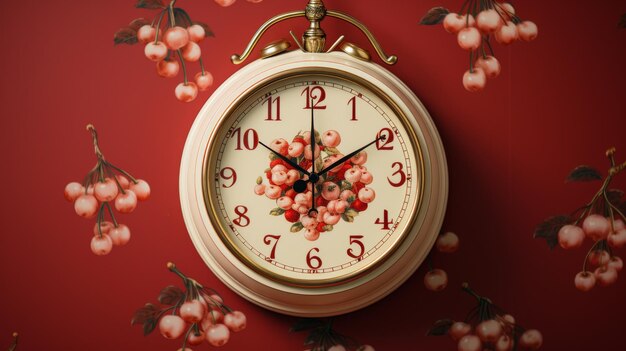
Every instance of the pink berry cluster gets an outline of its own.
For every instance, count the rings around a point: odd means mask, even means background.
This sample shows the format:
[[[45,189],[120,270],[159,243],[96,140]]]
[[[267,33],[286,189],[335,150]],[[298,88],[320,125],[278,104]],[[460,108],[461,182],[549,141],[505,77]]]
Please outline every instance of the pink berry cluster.
[[[444,290],[448,284],[448,278],[447,274],[443,269],[433,268],[432,265],[432,252],[428,259],[428,271],[424,277],[424,284],[427,289],[431,291],[438,292]],[[459,237],[454,232],[446,232],[438,236],[435,246],[438,252],[448,254],[456,252],[458,250],[460,243]]]
[[[376,351],[371,345],[361,345],[350,338],[341,334],[333,329],[334,318],[322,319],[312,318],[314,319],[303,319],[298,321],[291,327],[290,332],[308,332],[309,334],[304,344],[306,348],[305,351],[346,351],[350,350],[359,351]]]
[[[120,246],[127,244],[130,239],[130,230],[126,225],[118,223],[113,212],[112,207],[120,213],[132,213],[137,206],[138,201],[143,201],[148,199],[150,195],[150,187],[146,181],[135,178],[127,172],[115,166],[106,160],[99,147],[97,131],[93,125],[89,124],[86,129],[91,132],[97,159],[97,163],[90,172],[86,175],[82,184],[78,182],[71,182],[66,185],[64,195],[66,200],[73,203],[76,214],[81,217],[90,219],[96,217],[96,223],[93,230],[94,236],[91,241],[91,251],[97,255],[106,255],[111,252],[113,245]],[[105,215],[107,211],[112,221],[105,221]]]
[[[315,189],[316,216],[309,216],[308,212],[312,207],[313,196],[311,183],[305,192],[297,193],[292,187],[299,179],[309,179],[306,175],[293,168],[289,163],[277,157],[274,153],[270,153],[270,167],[264,171],[268,184],[264,184],[263,177],[258,177],[254,191],[258,195],[263,195],[276,202],[277,207],[270,211],[271,216],[284,216],[286,221],[292,223],[291,232],[299,232],[305,229],[304,236],[307,240],[314,241],[318,239],[321,233],[333,231],[333,226],[341,221],[352,222],[357,215],[368,208],[368,204],[374,201],[376,195],[374,189],[368,186],[373,182],[373,177],[364,166],[367,160],[367,154],[364,150],[347,161],[334,167],[328,172],[321,175]],[[320,134],[316,131],[315,140],[312,148],[310,132],[301,132],[289,143],[284,138],[273,140],[269,146],[273,151],[282,155],[310,172],[314,157],[316,163],[315,170],[319,172],[344,157],[337,148],[341,142],[341,135],[333,129]]]
[[[160,0],[139,0],[136,7],[158,10],[157,16],[151,22],[141,19],[134,20],[128,27],[120,29],[114,36],[115,43],[122,43],[131,44],[140,43],[145,44],[144,51],[146,58],[156,63],[156,72],[160,77],[171,78],[177,77],[181,67],[183,71],[183,82],[177,85],[174,92],[177,99],[183,102],[192,102],[197,96],[199,91],[207,90],[213,83],[213,76],[204,67],[201,56],[201,50],[199,43],[207,36],[213,35],[206,24],[200,22],[192,21],[190,16],[184,9],[174,6],[175,0],[166,5]],[[194,82],[188,80],[187,64],[199,61],[200,71],[194,77]]]
[[[239,332],[246,328],[247,319],[244,313],[233,310],[225,304],[219,294],[213,290],[203,286],[195,280],[188,277],[178,270],[174,264],[169,262],[166,267],[172,272],[178,275],[183,281],[186,290],[173,286],[168,286],[161,291],[158,300],[164,307],[149,303],[136,311],[130,324],[143,324],[144,335],[148,335],[158,326],[161,335],[167,339],[182,339],[182,346],[178,351],[192,351],[188,346],[199,346],[205,341],[209,344],[217,347],[222,346],[228,342],[232,332]]]
[[[421,24],[431,25],[442,23],[446,31],[457,36],[458,45],[463,49],[469,51],[470,61],[469,70],[463,75],[463,86],[470,92],[482,91],[486,85],[487,78],[495,78],[501,73],[501,66],[494,53],[491,44],[491,37],[495,37],[496,41],[505,46],[519,40],[528,42],[534,40],[538,35],[538,26],[530,21],[522,21],[516,14],[515,8],[509,3],[492,0],[466,0],[458,14],[441,7],[432,8],[422,19]]]
[[[489,299],[479,295],[469,288],[468,283],[463,283],[463,290],[477,299],[478,303],[469,313],[464,321],[455,321],[450,319],[438,320],[427,335],[438,336],[448,335],[457,345],[458,351],[476,351],[489,350],[500,351],[523,350],[536,350],[540,348],[543,342],[542,334],[536,329],[526,330],[518,325],[514,317],[498,308]]]
[[[626,162],[620,165],[616,165],[614,155],[616,149],[610,148],[606,154],[610,161],[611,167],[600,189],[594,196],[591,201],[577,210],[573,214],[551,217],[537,227],[535,237],[545,238],[552,248],[558,243],[561,248],[568,250],[573,250],[581,247],[587,238],[593,243],[584,260],[582,271],[577,274],[574,279],[575,288],[586,293],[596,285],[604,287],[612,285],[617,281],[618,273],[623,267],[623,260],[614,254],[614,250],[624,247],[626,243],[626,229],[625,222],[626,202],[621,201],[623,194],[622,190],[608,189],[614,177],[626,167]],[[570,173],[567,181],[584,181],[603,180],[602,174],[589,166],[579,166]]]

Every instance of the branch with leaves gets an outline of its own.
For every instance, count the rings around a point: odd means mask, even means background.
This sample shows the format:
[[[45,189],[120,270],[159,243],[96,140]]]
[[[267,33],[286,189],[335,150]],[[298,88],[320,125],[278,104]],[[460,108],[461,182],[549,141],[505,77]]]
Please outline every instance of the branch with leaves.
[[[198,96],[198,90],[204,91],[212,85],[213,81],[212,75],[206,71],[202,59],[199,43],[207,36],[213,36],[212,32],[205,23],[192,20],[190,16],[183,8],[175,7],[176,0],[172,0],[167,6],[162,0],[138,0],[135,7],[157,11],[157,15],[150,21],[143,18],[134,19],[128,26],[122,28],[114,34],[114,44],[135,44],[140,43],[145,44],[144,53],[147,58],[156,63],[157,75],[166,78],[172,78],[177,76],[181,67],[183,71],[183,81],[175,89],[175,95],[178,100],[185,102],[193,101]],[[195,83],[188,80],[187,64],[198,61],[201,69],[194,77]]]
[[[161,306],[149,303],[136,311],[131,321],[131,325],[137,324],[142,325],[144,335],[151,334],[158,325],[161,334],[168,339],[177,339],[182,338],[182,351],[192,351],[187,346],[195,346],[200,344],[205,340],[213,346],[222,346],[230,340],[230,332],[239,332],[246,328],[247,320],[245,315],[239,311],[235,311],[225,304],[222,298],[215,290],[203,286],[195,280],[184,275],[173,263],[169,262],[167,268],[182,279],[184,290],[174,286],[168,286],[161,291],[158,300]]]
[[[334,318],[319,319],[321,318],[306,318],[298,321],[291,327],[290,332],[308,332],[304,345],[307,351],[344,351],[348,350],[365,351],[376,351],[371,345],[360,345],[353,339],[343,335],[333,329]]]
[[[624,194],[622,190],[609,188],[615,176],[622,172],[626,167],[626,162],[618,165],[615,160],[615,148],[611,148],[605,153],[611,165],[605,179],[597,169],[585,165],[577,167],[567,176],[567,182],[579,182],[602,181],[602,185],[589,202],[568,215],[560,215],[549,218],[536,227],[534,238],[545,239],[552,250],[558,243],[563,249],[569,250],[581,247],[587,236],[594,242],[584,258],[582,271],[576,275],[574,282],[577,289],[585,292],[590,290],[597,284],[604,286],[612,285],[618,279],[618,273],[623,267],[622,259],[614,255],[613,250],[626,245],[626,201],[622,200]],[[588,270],[589,266],[595,267],[594,273]]]
[[[420,21],[421,25],[435,25],[443,23],[444,29],[451,34],[456,34],[459,46],[463,49],[469,51],[469,70],[463,75],[463,84],[466,90],[473,92],[481,91],[485,87],[487,78],[495,78],[501,73],[501,66],[495,55],[491,42],[492,35],[497,42],[503,45],[508,45],[518,40],[533,41],[538,35],[538,28],[532,21],[524,21],[517,15],[514,7],[509,3],[502,3],[495,0],[465,0],[459,12],[454,13],[443,7],[435,7],[428,11]]]
[[[148,199],[150,195],[150,185],[144,180],[135,178],[129,173],[106,160],[99,146],[98,133],[93,125],[89,124],[86,128],[91,134],[95,153],[97,158],[97,163],[86,175],[82,183],[72,182],[66,185],[64,193],[66,200],[73,203],[75,212],[81,217],[90,219],[96,216],[96,223],[93,230],[94,236],[91,241],[92,252],[97,255],[106,255],[111,252],[113,245],[120,246],[127,244],[130,239],[130,230],[126,225],[118,223],[114,214],[113,207],[120,213],[132,213],[137,206],[138,201],[143,201]],[[107,212],[111,221],[105,221]]]
[[[428,332],[427,336],[442,336],[447,335],[451,337],[453,341],[458,342],[458,351],[479,351],[483,350],[506,351],[524,349],[535,350],[540,348],[543,342],[543,338],[540,332],[534,329],[526,330],[517,324],[514,317],[495,305],[490,299],[479,295],[468,286],[465,282],[462,286],[462,290],[477,300],[477,305],[468,313],[463,321],[456,321],[449,319],[438,320]]]
[[[8,351],[15,351],[17,348],[18,342],[18,338],[19,336],[17,332],[15,332],[12,334],[13,340],[11,344],[8,349]]]

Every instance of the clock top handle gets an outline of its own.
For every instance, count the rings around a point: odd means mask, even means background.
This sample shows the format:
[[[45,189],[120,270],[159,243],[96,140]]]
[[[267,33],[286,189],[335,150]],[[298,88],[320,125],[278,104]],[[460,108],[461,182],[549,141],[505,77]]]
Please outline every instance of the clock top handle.
[[[322,0],[309,0],[305,11],[294,11],[280,14],[271,18],[260,27],[253,36],[250,42],[241,55],[234,54],[230,57],[233,64],[241,64],[247,59],[260,39],[267,30],[274,25],[285,20],[300,17],[305,17],[309,20],[310,24],[309,28],[303,34],[303,46],[297,42],[298,46],[304,51],[318,53],[324,51],[326,35],[322,28],[320,27],[320,23],[326,15],[345,21],[353,25],[366,35],[368,39],[383,62],[389,65],[394,65],[397,61],[397,56],[393,55],[390,56],[386,55],[379,43],[369,29],[362,23],[353,17],[347,14],[338,11],[326,10]],[[333,44],[331,51],[335,46]]]

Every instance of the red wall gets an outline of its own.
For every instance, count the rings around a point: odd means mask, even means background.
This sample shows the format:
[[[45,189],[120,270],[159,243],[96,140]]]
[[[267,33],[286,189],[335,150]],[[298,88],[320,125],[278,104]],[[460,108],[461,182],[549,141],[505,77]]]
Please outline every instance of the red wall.
[[[177,82],[159,78],[139,47],[112,46],[112,33],[135,17],[153,15],[149,11],[134,9],[132,1],[15,1],[3,4],[0,42],[3,52],[0,58],[0,148],[2,152],[2,195],[0,249],[0,348],[9,344],[10,333],[18,330],[22,337],[19,350],[177,350],[181,345],[156,335],[143,338],[140,328],[128,325],[134,309],[156,299],[160,288],[180,281],[165,269],[165,261],[174,260],[183,271],[223,293],[227,303],[248,314],[249,329],[234,336],[224,350],[249,350],[269,345],[275,350],[300,350],[304,335],[287,333],[295,319],[268,312],[241,299],[220,283],[201,262],[185,230],[178,199],[178,167],[186,134],[208,93],[188,105],[177,102],[172,93]],[[370,26],[388,52],[399,55],[399,63],[390,69],[413,89],[430,111],[444,140],[450,169],[450,196],[445,228],[460,234],[463,250],[452,256],[435,255],[435,265],[448,270],[451,287],[439,294],[426,291],[422,284],[423,268],[395,293],[377,304],[337,320],[337,329],[381,350],[455,350],[455,345],[449,340],[423,336],[431,323],[442,317],[462,318],[475,302],[457,288],[464,280],[514,315],[523,326],[541,329],[545,339],[544,350],[622,350],[623,343],[626,282],[622,277],[615,286],[583,294],[573,288],[573,277],[581,268],[585,250],[550,252],[545,243],[531,238],[535,225],[550,215],[567,212],[589,200],[599,184],[564,184],[564,176],[575,166],[585,162],[606,171],[605,148],[616,145],[619,161],[626,159],[624,132],[626,112],[626,30],[616,29],[619,16],[626,12],[626,2],[613,0],[599,4],[556,1],[518,1],[517,13],[538,23],[541,35],[535,42],[495,48],[503,67],[503,75],[490,83],[483,94],[470,94],[460,86],[468,57],[441,27],[420,27],[417,23],[428,8],[441,4],[458,10],[461,0],[395,1],[326,1],[327,7],[349,12]],[[121,221],[129,225],[134,235],[129,245],[105,257],[94,257],[89,248],[93,222],[78,218],[61,194],[65,183],[82,178],[95,161],[89,135],[83,128],[92,121],[100,131],[102,148],[108,159],[152,183],[153,197]],[[178,4],[211,26],[217,37],[202,44],[205,60],[218,85],[239,68],[229,64],[229,55],[241,51],[259,24],[276,13],[304,7],[305,1],[266,0],[256,5],[240,0],[230,8],[221,8],[209,0],[180,0]],[[330,41],[346,32],[350,41],[365,43],[354,31],[331,20],[326,25]],[[264,42],[287,36],[287,29],[302,30],[304,23],[295,20],[272,31]],[[622,175],[616,183],[624,189],[626,176]]]

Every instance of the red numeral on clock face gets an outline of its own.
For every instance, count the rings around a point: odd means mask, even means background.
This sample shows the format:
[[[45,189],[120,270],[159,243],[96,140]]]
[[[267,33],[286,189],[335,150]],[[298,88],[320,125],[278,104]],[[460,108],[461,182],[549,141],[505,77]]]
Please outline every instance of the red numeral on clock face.
[[[274,241],[270,254],[270,259],[275,259],[275,253],[276,247],[278,242],[281,237],[280,235],[266,235],[264,238],[264,243],[267,245],[271,245],[273,240]]]
[[[324,101],[326,97],[325,91],[322,87],[318,86],[312,87],[308,86],[302,91],[301,95],[304,95],[306,92],[306,105],[303,109],[311,109],[311,103],[313,100],[313,109],[325,109],[328,107],[325,105],[320,105],[320,103]]]
[[[351,121],[357,121],[356,110],[356,96],[354,96],[348,101],[348,105],[352,105],[351,108]]]
[[[220,177],[226,181],[230,180],[230,184],[228,185],[227,186],[224,182],[222,185],[223,188],[229,188],[233,186],[236,183],[237,179],[237,175],[234,169],[230,167],[224,167],[220,172]]]
[[[237,133],[237,145],[236,150],[242,150],[242,145],[248,150],[252,150],[256,149],[259,143],[259,139],[258,134],[255,129],[249,129],[242,133],[241,128],[237,128],[233,130],[232,135],[233,136]]]
[[[389,220],[388,211],[389,210],[384,210],[383,218],[382,220],[379,218],[376,219],[375,224],[383,225],[384,226],[380,229],[383,230],[388,230],[390,229],[389,225],[393,223],[393,220]]]
[[[351,235],[349,238],[350,245],[355,244],[358,246],[358,253],[354,253],[356,252],[352,248],[348,248],[347,252],[348,256],[349,256],[356,259],[361,257],[364,253],[365,248],[363,243],[358,239],[363,239],[363,235]]]
[[[234,211],[239,217],[233,219],[233,223],[238,226],[243,227],[247,227],[250,223],[250,218],[245,215],[248,211],[247,207],[243,206],[240,205],[235,207]]]
[[[310,268],[315,270],[320,268],[322,265],[322,261],[320,257],[311,254],[315,251],[317,254],[320,250],[317,248],[313,248],[307,253],[306,260],[307,264]]]
[[[383,139],[379,139],[376,144],[377,149],[380,150],[393,150],[393,145],[388,145],[393,142],[395,137],[393,131],[389,128],[384,128],[377,134],[377,138],[378,137],[384,136],[385,137],[384,141]]]
[[[263,104],[267,103],[268,107],[268,111],[266,121],[281,121],[280,114],[280,96],[275,97],[277,98],[272,98],[272,96],[269,96],[267,100],[263,102]],[[272,117],[274,117],[273,108],[273,104],[274,106],[275,104],[276,108],[275,118]]]
[[[400,179],[396,182],[392,181],[389,177],[387,179],[391,186],[395,187],[399,187],[403,185],[406,181],[407,177],[403,170],[403,164],[400,162],[395,162],[391,165],[393,169],[398,168],[392,175],[392,177],[398,175],[399,175]]]

